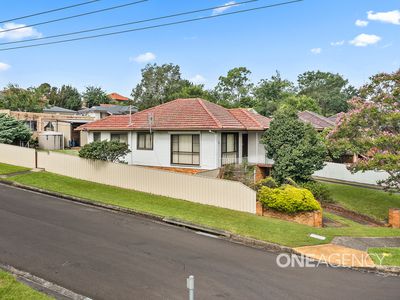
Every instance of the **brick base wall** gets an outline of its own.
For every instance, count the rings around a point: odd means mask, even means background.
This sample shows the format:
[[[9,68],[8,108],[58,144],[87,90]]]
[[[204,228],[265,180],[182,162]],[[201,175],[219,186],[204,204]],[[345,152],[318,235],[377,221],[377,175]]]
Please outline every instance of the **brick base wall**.
[[[394,228],[400,228],[400,208],[393,208],[389,209],[389,225]]]
[[[288,221],[294,222],[314,227],[322,227],[323,224],[322,219],[322,211],[302,212],[294,214],[288,214],[265,208],[262,206],[261,202],[257,201],[256,206],[256,214],[260,216],[264,216],[281,219]]]

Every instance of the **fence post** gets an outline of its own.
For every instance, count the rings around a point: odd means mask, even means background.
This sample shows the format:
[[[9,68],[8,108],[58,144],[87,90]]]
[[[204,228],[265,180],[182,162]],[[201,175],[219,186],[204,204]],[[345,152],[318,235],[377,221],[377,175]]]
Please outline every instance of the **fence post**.
[[[191,275],[187,278],[187,287],[189,290],[189,300],[194,300],[194,277],[195,276]]]

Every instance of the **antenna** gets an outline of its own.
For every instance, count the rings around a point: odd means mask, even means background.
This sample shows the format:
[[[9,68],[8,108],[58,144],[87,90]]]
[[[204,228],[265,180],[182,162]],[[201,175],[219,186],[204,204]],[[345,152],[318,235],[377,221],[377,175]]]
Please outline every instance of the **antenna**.
[[[150,130],[150,134],[152,131],[152,125],[154,125],[154,113],[150,112],[147,116],[149,128]]]

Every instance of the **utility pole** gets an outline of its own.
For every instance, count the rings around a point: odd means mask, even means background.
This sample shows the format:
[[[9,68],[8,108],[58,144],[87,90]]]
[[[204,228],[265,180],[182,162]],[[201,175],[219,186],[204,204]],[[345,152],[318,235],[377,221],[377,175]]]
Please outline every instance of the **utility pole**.
[[[189,290],[189,300],[194,300],[194,277],[195,276],[191,275],[187,278],[187,287]]]

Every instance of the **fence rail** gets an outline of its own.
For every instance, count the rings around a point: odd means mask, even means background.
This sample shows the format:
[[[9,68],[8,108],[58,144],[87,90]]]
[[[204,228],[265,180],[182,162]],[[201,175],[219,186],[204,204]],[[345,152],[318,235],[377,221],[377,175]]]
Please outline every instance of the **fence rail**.
[[[239,182],[184,174],[136,166],[110,163],[109,162],[89,160],[74,156],[55,152],[37,151],[37,167],[42,168],[50,172],[75,178],[143,192],[185,200],[198,203],[216,206],[244,212],[255,213],[256,209],[256,195],[255,191]],[[0,144],[0,154],[4,153],[5,155],[1,155],[2,162],[21,166],[34,167],[35,163],[35,150]]]

